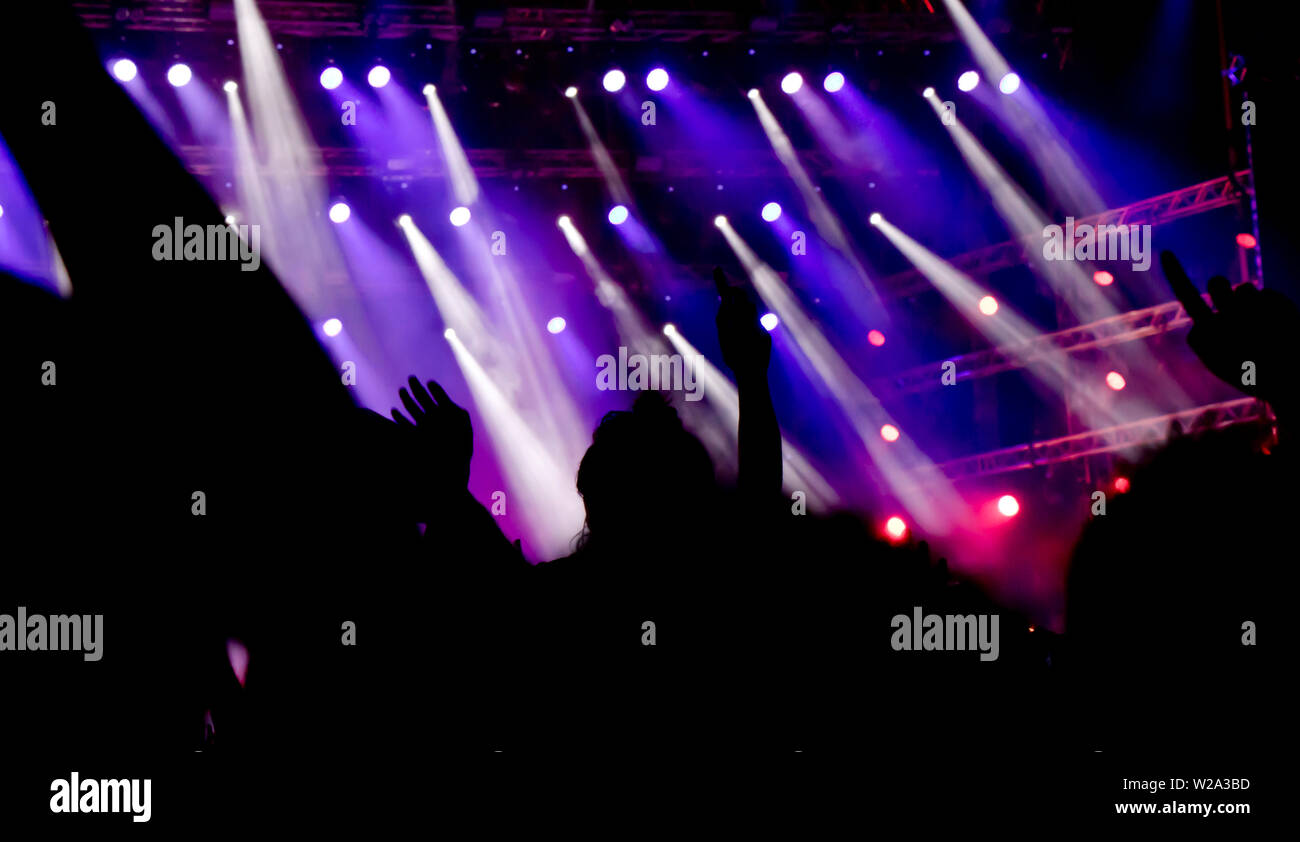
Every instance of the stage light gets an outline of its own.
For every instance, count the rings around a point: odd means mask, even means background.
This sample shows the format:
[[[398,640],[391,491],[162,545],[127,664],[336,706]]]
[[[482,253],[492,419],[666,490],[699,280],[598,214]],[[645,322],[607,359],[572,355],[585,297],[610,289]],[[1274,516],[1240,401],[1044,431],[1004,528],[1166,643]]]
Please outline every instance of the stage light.
[[[881,427],[880,432],[881,438],[887,442],[893,442],[898,440],[900,436],[900,432],[897,427],[891,424],[886,424]]]
[[[724,227],[727,223],[727,218],[723,215],[717,215],[714,219],[714,225],[719,228]]]
[[[870,344],[877,347],[883,346],[886,340],[884,334],[878,330],[873,329],[868,332],[867,338]]]
[[[610,223],[617,226],[623,224],[628,219],[629,211],[625,206],[620,204],[611,208],[608,214],[608,219]]]
[[[1093,273],[1093,280],[1099,285],[1104,286],[1108,286],[1112,284],[1114,280],[1112,273],[1104,270],[1098,270]]]
[[[435,95],[437,91],[436,87],[432,83],[428,83],[421,89],[421,93],[426,97],[430,96]]]
[[[1131,485],[1130,481],[1127,477],[1119,476],[1114,481],[1114,490],[1118,493],[1125,493],[1130,489]]]
[[[457,227],[461,227],[470,222],[471,214],[468,208],[461,206],[452,210],[449,216],[451,224]]]
[[[224,217],[224,222],[228,225],[235,225],[236,221],[236,217],[232,214],[229,214]]]
[[[1020,77],[1012,71],[1003,76],[999,83],[999,90],[1004,94],[1008,95],[1014,93],[1020,87]]]
[[[1108,387],[1115,391],[1119,391],[1125,388],[1126,384],[1125,378],[1118,371],[1111,371],[1106,374],[1105,380]]]
[[[1252,249],[1257,245],[1257,241],[1253,234],[1244,232],[1236,235],[1236,242],[1241,248]]]
[[[574,86],[570,86],[565,89],[564,94],[567,98],[575,98],[578,93],[578,88]]]
[[[367,78],[369,84],[375,88],[382,88],[388,84],[391,79],[391,73],[388,68],[382,65],[375,65],[369,72]]]
[[[978,306],[981,313],[987,316],[993,316],[997,311],[999,306],[997,300],[992,296],[986,295],[979,300]]]
[[[444,332],[444,337],[449,340],[455,339],[456,335],[455,331],[451,328],[447,328]]]
[[[1013,495],[1007,494],[999,498],[997,502],[997,509],[1003,516],[1009,518],[1014,516],[1019,512],[1020,508],[1019,502]]]
[[[646,78],[646,84],[649,89],[656,92],[665,89],[669,82],[669,76],[666,70],[662,68],[655,68],[650,71]]]
[[[563,227],[567,226],[571,224],[571,220],[569,216],[565,215],[561,215],[561,216],[557,218],[557,226]]]
[[[0,218],[4,217],[3,216],[3,206],[0,206]]]
[[[781,85],[782,91],[789,95],[792,95],[799,91],[803,84],[802,76],[797,72],[790,72],[782,80]]]
[[[409,226],[412,222],[412,217],[408,214],[403,214],[399,216],[397,221],[399,225],[404,226]]]
[[[932,98],[936,96],[935,91],[933,87],[926,87],[922,93],[923,97],[928,98]]]
[[[192,77],[192,71],[186,64],[178,63],[171,66],[167,73],[167,81],[174,87],[183,87],[191,81]]]
[[[626,82],[626,77],[622,70],[616,69],[612,69],[605,74],[602,81],[603,86],[605,90],[612,93],[620,91],[624,86]]]
[[[342,322],[337,318],[331,318],[323,322],[322,329],[325,334],[330,337],[338,335],[342,329]]]
[[[769,332],[775,329],[779,323],[779,318],[775,313],[767,312],[759,320],[762,327]]]
[[[774,222],[781,216],[782,210],[779,204],[775,202],[769,202],[762,207],[761,214],[762,219],[768,222]]]
[[[338,87],[343,82],[343,76],[342,72],[338,67],[330,66],[323,70],[320,75],[319,80],[322,87],[328,90],[332,90]]]
[[[878,226],[881,222],[883,218],[879,212],[873,212],[869,217],[869,223],[873,226]]]
[[[747,91],[747,96],[751,99],[756,99],[761,95],[757,88],[752,88]]]
[[[564,318],[557,316],[549,320],[547,324],[547,329],[550,334],[559,334],[566,328],[566,322]]]
[[[350,216],[350,208],[345,202],[338,202],[330,207],[328,215],[331,221],[337,224],[340,224],[348,220]]]
[[[227,80],[223,85],[223,90],[228,93],[232,93],[237,91],[238,87],[237,83],[232,80]]]
[[[666,323],[663,327],[663,333],[667,336],[672,336],[676,334],[676,330],[675,326],[671,323]]]
[[[896,540],[901,539],[907,531],[907,527],[905,522],[901,517],[893,516],[886,521],[885,530],[890,537]]]
[[[835,93],[842,89],[845,83],[845,78],[842,73],[836,71],[828,74],[825,78],[823,84],[824,89],[830,93]]]
[[[960,91],[965,92],[969,92],[979,85],[980,78],[978,72],[974,70],[968,70],[960,75],[957,83]]]
[[[137,75],[138,70],[135,64],[131,59],[120,59],[113,63],[112,68],[113,75],[121,82],[131,82]]]

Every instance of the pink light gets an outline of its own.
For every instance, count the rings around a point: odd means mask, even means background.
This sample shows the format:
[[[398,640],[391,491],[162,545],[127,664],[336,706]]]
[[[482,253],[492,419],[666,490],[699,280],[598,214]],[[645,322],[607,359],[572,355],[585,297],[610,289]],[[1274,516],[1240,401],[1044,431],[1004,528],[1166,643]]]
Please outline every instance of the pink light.
[[[1105,286],[1111,285],[1114,281],[1114,277],[1110,272],[1103,270],[1098,270],[1094,272],[1093,279],[1098,285]]]
[[[237,639],[232,638],[227,640],[227,648],[228,660],[241,687],[245,684],[250,658],[247,648]]]
[[[1118,371],[1111,371],[1105,376],[1106,384],[1113,390],[1118,391],[1124,389],[1126,385],[1126,380]]]
[[[1130,481],[1127,477],[1119,476],[1114,481],[1114,488],[1117,493],[1126,493],[1131,487]]]
[[[1018,514],[1020,507],[1017,499],[1012,495],[1008,494],[998,498],[997,505],[998,510],[1004,517],[1011,518]]]
[[[888,442],[895,442],[900,436],[900,432],[897,427],[891,424],[886,424],[881,427],[880,434],[883,439]]]
[[[1244,232],[1236,235],[1236,242],[1241,248],[1252,249],[1257,245],[1257,241],[1253,234]]]
[[[886,521],[885,530],[888,535],[895,540],[901,539],[905,534],[907,530],[907,525],[901,517],[893,516]]]
[[[878,330],[873,329],[868,332],[867,338],[869,343],[874,346],[879,347],[885,344],[885,335]]]
[[[981,313],[987,316],[993,316],[997,311],[999,306],[997,301],[993,296],[989,295],[981,298],[978,304],[979,309]]]

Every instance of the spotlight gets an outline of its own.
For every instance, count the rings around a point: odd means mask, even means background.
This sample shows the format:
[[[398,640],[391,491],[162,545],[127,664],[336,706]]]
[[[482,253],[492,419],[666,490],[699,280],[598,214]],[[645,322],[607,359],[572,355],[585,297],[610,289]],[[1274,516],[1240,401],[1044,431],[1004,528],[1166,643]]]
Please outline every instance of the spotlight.
[[[237,91],[238,87],[237,83],[232,80],[227,80],[223,85],[223,90],[228,93],[232,93]]]
[[[604,75],[602,83],[605,90],[612,93],[620,91],[624,86],[626,82],[626,77],[622,70],[616,69],[612,69]]]
[[[131,82],[137,75],[137,68],[135,64],[132,60],[123,58],[116,61],[112,66],[113,75],[121,82]]]
[[[935,91],[933,87],[926,87],[923,91],[923,97],[928,98],[933,98],[935,95]]]
[[[868,332],[867,338],[869,343],[874,346],[879,347],[885,345],[885,337],[883,333],[875,329],[873,329]]]
[[[714,225],[719,228],[724,227],[727,223],[727,218],[723,215],[717,215],[714,219]]]
[[[343,75],[341,70],[336,67],[332,66],[324,69],[320,75],[319,80],[322,87],[328,90],[332,90],[340,86],[343,80]]]
[[[999,306],[997,300],[991,295],[983,296],[979,301],[978,306],[981,313],[987,316],[993,316],[997,311]]]
[[[337,224],[340,224],[348,220],[350,216],[350,208],[345,202],[338,202],[330,207],[328,214],[331,221]]]
[[[760,93],[757,88],[752,88],[748,90],[747,95],[750,99],[759,99]]]
[[[1126,384],[1125,378],[1118,372],[1112,370],[1106,374],[1105,380],[1108,387],[1115,391],[1119,391],[1125,388]]]
[[[901,539],[908,529],[905,522],[901,517],[893,516],[886,521],[885,530],[890,537],[896,540]]]
[[[762,219],[768,222],[773,222],[780,218],[782,210],[779,204],[775,202],[769,202],[762,207],[761,214]]]
[[[671,323],[666,323],[663,328],[663,333],[667,336],[671,336],[676,335],[676,330],[675,326]]]
[[[408,214],[403,214],[399,216],[397,221],[399,225],[403,226],[407,226],[412,224],[412,217]]]
[[[1131,485],[1130,481],[1127,477],[1119,476],[1114,481],[1114,488],[1117,493],[1125,493],[1130,489]]]
[[[452,225],[458,227],[462,227],[470,221],[471,214],[468,208],[461,206],[452,210],[449,216]]]
[[[882,222],[883,218],[879,212],[873,212],[869,217],[869,223],[873,226],[878,226]]]
[[[224,222],[228,225],[235,225],[236,221],[236,217],[232,214],[229,214],[224,217]]]
[[[895,442],[900,436],[900,432],[897,427],[891,424],[886,424],[881,427],[880,432],[881,437],[887,442]]]
[[[391,79],[391,73],[388,68],[382,65],[375,65],[369,72],[367,78],[369,84],[373,87],[378,89],[387,85]]]
[[[427,97],[431,95],[436,94],[436,86],[430,83],[423,86],[421,93]]]
[[[610,223],[617,226],[622,224],[628,219],[629,213],[628,209],[624,206],[620,204],[612,207],[608,214],[608,219]]]
[[[3,216],[3,208],[4,207],[0,206],[0,218],[4,217]]]
[[[1250,233],[1240,233],[1236,235],[1236,243],[1241,247],[1247,249],[1253,249],[1257,244],[1256,238]]]
[[[574,98],[577,96],[578,90],[575,86],[570,86],[565,89],[564,94],[567,98]]]
[[[997,502],[997,509],[1003,516],[1009,518],[1014,516],[1019,512],[1020,508],[1019,502],[1013,495],[1007,494],[999,498]]]
[[[447,328],[444,332],[444,337],[449,340],[455,339],[456,335],[455,331],[451,328]]]
[[[547,324],[547,329],[550,334],[559,334],[566,328],[566,322],[564,318],[557,316],[549,320]]]
[[[1113,273],[1103,270],[1096,270],[1093,275],[1093,279],[1098,285],[1105,286],[1111,285],[1114,281]]]
[[[569,216],[565,215],[561,215],[557,220],[557,226],[563,227],[567,226],[571,224],[571,220]]]
[[[775,329],[779,325],[779,320],[776,314],[769,312],[760,317],[760,323],[763,328],[769,332]]]
[[[795,94],[803,85],[802,75],[797,72],[790,72],[782,80],[781,85],[782,91],[789,95]]]
[[[669,82],[669,76],[666,70],[662,68],[654,68],[648,74],[646,78],[646,84],[649,89],[656,92],[665,89]]]
[[[842,89],[845,83],[845,79],[842,73],[836,71],[828,74],[825,78],[823,84],[824,89],[830,93],[835,93]]]
[[[1012,71],[1003,76],[999,83],[999,89],[1004,95],[1009,95],[1015,92],[1020,87],[1020,77]]]
[[[171,66],[167,73],[167,81],[174,87],[183,87],[191,81],[192,77],[192,71],[186,64],[178,63]]]
[[[332,337],[338,335],[342,329],[342,322],[337,318],[330,318],[323,323],[322,328],[323,332],[328,336]]]
[[[974,70],[968,70],[960,75],[957,83],[960,91],[965,92],[969,92],[978,86],[980,79],[978,72]]]

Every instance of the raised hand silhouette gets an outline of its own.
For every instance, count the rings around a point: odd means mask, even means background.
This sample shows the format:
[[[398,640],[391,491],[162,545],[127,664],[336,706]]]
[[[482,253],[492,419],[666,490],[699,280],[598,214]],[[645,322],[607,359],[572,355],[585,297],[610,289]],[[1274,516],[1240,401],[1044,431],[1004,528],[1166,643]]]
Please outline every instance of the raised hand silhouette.
[[[759,323],[755,304],[742,288],[730,285],[721,267],[715,267],[713,275],[716,288],[721,300],[716,319],[719,343],[724,362],[739,380],[754,376],[765,376],[769,365],[772,343],[770,334]]]
[[[435,489],[447,493],[462,492],[467,488],[470,474],[470,464],[473,451],[473,431],[469,413],[451,400],[443,388],[435,381],[429,380],[427,390],[413,374],[408,380],[409,388],[404,387],[399,390],[400,400],[409,415],[409,419],[395,408],[390,411],[397,424],[416,434],[413,438],[422,452],[421,456],[426,462],[423,468],[430,478]]]
[[[1300,354],[1300,309],[1287,297],[1272,289],[1260,290],[1248,282],[1233,288],[1224,276],[1209,279],[1207,289],[1214,308],[1206,302],[1172,252],[1165,251],[1160,254],[1162,269],[1175,294],[1193,321],[1187,342],[1206,367],[1220,379],[1247,394],[1268,401],[1279,416],[1291,414],[1300,388],[1300,377],[1294,369],[1294,362]]]

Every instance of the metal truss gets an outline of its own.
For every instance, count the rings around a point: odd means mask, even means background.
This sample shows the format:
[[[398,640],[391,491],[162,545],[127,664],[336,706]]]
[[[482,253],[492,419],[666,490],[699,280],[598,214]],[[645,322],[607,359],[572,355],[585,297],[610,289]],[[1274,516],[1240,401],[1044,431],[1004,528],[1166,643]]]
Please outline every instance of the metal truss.
[[[768,149],[740,150],[729,151],[727,164],[722,168],[705,150],[675,150],[652,156],[635,156],[627,150],[608,150],[615,164],[631,181],[640,178],[785,178],[786,170]],[[602,177],[589,150],[585,149],[467,149],[466,154],[478,178],[542,178],[597,179]],[[319,165],[310,174],[337,177],[375,177],[392,180],[406,180],[446,177],[441,157],[431,149],[419,151],[408,157],[377,162],[363,150],[349,147],[323,147],[318,150]],[[198,145],[184,145],[179,152],[191,174],[203,176],[222,172],[232,158],[231,150]],[[808,171],[824,176],[840,172],[840,165],[826,153],[815,150],[799,154]]]
[[[1086,217],[1076,219],[1075,225],[1158,225],[1185,217],[1236,204],[1254,190],[1251,170],[1242,170],[1231,176],[1225,176]],[[1031,236],[1000,243],[962,254],[948,260],[952,266],[972,277],[983,277],[1001,269],[1024,264],[1027,260],[1027,248],[1041,248],[1042,237]],[[913,269],[881,279],[877,287],[884,293],[900,297],[913,295],[932,289],[932,284],[917,270]]]
[[[1068,353],[1118,344],[1188,326],[1192,323],[1180,302],[1173,301],[1123,313],[1091,323],[1037,336],[1024,343],[981,350],[912,368],[892,377],[877,379],[878,384],[891,387],[902,393],[912,393],[939,386],[946,362],[955,362],[954,376],[958,382],[987,376],[1032,365],[1035,361],[1053,354]]]
[[[440,41],[469,40],[480,43],[617,41],[634,42],[724,44],[733,42],[808,45],[853,44],[900,45],[956,41],[957,34],[946,14],[907,11],[834,15],[812,12],[757,16],[728,10],[638,11],[588,11],[581,9],[526,6],[458,16],[451,2],[438,5],[409,2],[302,2],[298,0],[259,0],[259,8],[272,34],[305,37],[370,37],[395,39],[418,36]],[[233,0],[81,0],[73,4],[86,27],[182,32],[234,32]]]
[[[1253,398],[1243,398],[1193,408],[1111,427],[964,457],[939,464],[933,470],[954,481],[1065,462],[1096,454],[1158,444],[1167,438],[1171,424],[1176,422],[1185,430],[1220,429],[1243,423],[1271,420],[1271,415],[1266,404]]]

